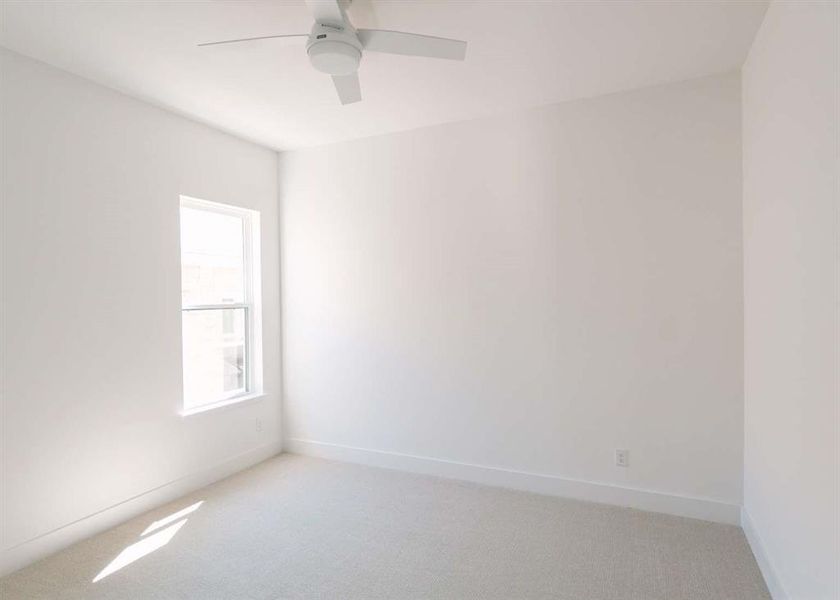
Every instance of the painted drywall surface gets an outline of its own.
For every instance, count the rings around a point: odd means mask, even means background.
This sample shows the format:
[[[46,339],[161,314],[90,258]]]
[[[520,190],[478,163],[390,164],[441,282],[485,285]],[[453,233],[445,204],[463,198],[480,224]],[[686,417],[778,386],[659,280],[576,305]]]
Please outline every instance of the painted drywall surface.
[[[838,52],[838,6],[835,2],[772,3],[743,70],[745,365],[745,507],[778,578],[790,599],[827,599],[840,598],[840,566],[838,522],[840,464],[837,366],[838,201]]]
[[[737,73],[468,122],[281,154],[281,245],[286,437],[644,488],[740,504],[742,480],[742,336],[740,84]],[[615,448],[630,449],[630,468],[614,467]]]
[[[244,8],[241,1],[97,2],[0,2],[0,45],[215,125],[277,148],[290,149],[490,115],[505,111],[698,77],[740,67],[769,0],[705,1],[577,1],[497,0],[477,3],[473,0],[402,0],[347,3],[349,19],[357,26],[404,30],[469,41],[466,61],[421,60],[366,51],[359,75],[364,101],[348,108],[338,103],[331,81],[310,67],[303,40],[270,40],[242,45],[195,49],[197,43],[272,32],[310,32],[313,16],[303,0],[250,1]]]
[[[2,88],[4,345],[3,450],[3,548],[11,547],[174,480],[194,474],[265,444],[279,443],[279,276],[277,234],[277,154],[241,141],[23,57],[0,50]],[[181,418],[179,194],[240,205],[262,211],[263,330],[266,398],[257,402]],[[262,420],[263,432],[256,432],[255,419]]]

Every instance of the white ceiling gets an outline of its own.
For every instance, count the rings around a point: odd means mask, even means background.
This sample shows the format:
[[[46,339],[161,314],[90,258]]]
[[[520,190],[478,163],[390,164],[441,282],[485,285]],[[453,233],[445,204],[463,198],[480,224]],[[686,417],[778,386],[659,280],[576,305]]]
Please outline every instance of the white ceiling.
[[[312,20],[303,0],[45,2],[0,0],[0,45],[257,142],[281,150],[386,133],[701,76],[740,68],[766,10],[766,0],[623,0],[599,1],[455,0],[356,0],[347,13],[357,27],[392,29],[468,40],[467,61],[460,62],[366,53],[360,68],[363,102],[341,107],[328,77],[310,68],[301,39],[260,41],[249,44],[196,48],[198,42],[283,33],[308,33]]]

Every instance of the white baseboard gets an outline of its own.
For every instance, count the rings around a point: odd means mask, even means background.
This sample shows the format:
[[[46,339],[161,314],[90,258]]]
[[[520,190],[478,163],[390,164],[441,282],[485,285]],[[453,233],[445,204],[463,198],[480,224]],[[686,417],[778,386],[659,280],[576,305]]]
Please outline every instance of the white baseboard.
[[[607,484],[571,479],[550,475],[518,471],[384,451],[380,451],[300,439],[287,439],[284,447],[287,452],[379,467],[469,481],[477,483],[565,497],[735,525],[740,524],[740,506],[708,499],[668,494]]]
[[[741,525],[766,584],[773,600],[789,600],[790,597],[785,590],[776,572],[768,555],[765,550],[764,545],[756,528],[746,509],[742,507],[741,512]]]
[[[170,482],[32,539],[3,550],[0,556],[0,577],[17,570],[86,538],[111,528],[127,520],[231,475],[278,454],[282,449],[279,442],[273,442],[242,453],[204,470]]]

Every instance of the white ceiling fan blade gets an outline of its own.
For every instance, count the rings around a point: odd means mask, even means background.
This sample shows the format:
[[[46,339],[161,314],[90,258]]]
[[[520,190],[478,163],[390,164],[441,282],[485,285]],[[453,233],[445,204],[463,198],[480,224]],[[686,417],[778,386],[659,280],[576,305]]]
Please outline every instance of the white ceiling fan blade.
[[[199,47],[235,43],[278,38],[290,38],[309,37],[309,34],[288,34],[286,35],[280,35],[264,36],[247,38],[235,39],[211,42],[198,44]]]
[[[358,29],[358,36],[365,50],[395,54],[457,60],[465,60],[467,42],[463,41],[423,35],[392,31],[368,29]]]
[[[361,101],[361,96],[360,85],[357,72],[351,75],[331,76],[340,100],[343,105]]]
[[[326,23],[340,26],[344,26],[347,20],[344,11],[337,0],[306,0],[306,3],[312,14],[316,22],[321,23]]]

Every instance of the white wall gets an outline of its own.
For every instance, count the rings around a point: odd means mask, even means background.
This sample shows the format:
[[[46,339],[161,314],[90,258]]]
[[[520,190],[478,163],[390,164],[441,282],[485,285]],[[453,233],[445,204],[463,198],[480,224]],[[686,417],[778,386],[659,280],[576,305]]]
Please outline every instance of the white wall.
[[[737,507],[742,498],[742,334],[740,89],[738,74],[730,74],[483,119],[281,154],[281,225],[286,436],[293,451],[333,448],[335,456],[353,458],[354,447],[711,499]],[[630,469],[614,467],[615,448],[630,449]]]
[[[772,3],[743,70],[745,351],[745,527],[754,531],[753,543],[775,596],[799,600],[834,599],[840,597],[840,532],[838,528],[840,469],[838,390],[838,213],[838,57],[838,4],[826,2]]]
[[[254,146],[34,61],[0,50],[3,174],[4,385],[2,427],[4,470],[2,483],[4,571],[107,524],[158,501],[273,453],[279,448],[279,277],[277,229],[277,153]],[[244,206],[262,211],[263,329],[266,397],[261,401],[190,417],[179,417],[182,395],[180,316],[179,194]],[[110,511],[105,509],[165,485],[154,493]],[[67,528],[68,524],[105,510],[103,514]],[[255,419],[263,421],[263,432],[256,432]]]

